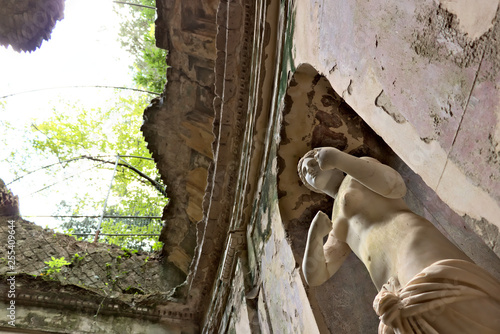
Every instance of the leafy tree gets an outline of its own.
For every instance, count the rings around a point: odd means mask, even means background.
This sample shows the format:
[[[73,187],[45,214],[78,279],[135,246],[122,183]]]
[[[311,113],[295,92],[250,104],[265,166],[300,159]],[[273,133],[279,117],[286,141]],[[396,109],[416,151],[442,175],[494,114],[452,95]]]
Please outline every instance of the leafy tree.
[[[48,155],[57,157],[60,162],[81,155],[94,156],[98,154],[105,155],[115,155],[117,151],[124,155],[149,156],[149,152],[145,145],[140,128],[142,121],[142,112],[149,102],[148,97],[134,94],[126,97],[119,96],[113,107],[105,109],[100,107],[87,110],[75,105],[68,104],[64,111],[55,110],[52,116],[46,121],[31,124],[32,130],[36,135],[29,143],[44,156]],[[139,165],[147,164],[153,166],[145,161],[139,161]]]
[[[162,223],[160,219],[151,219],[146,217],[142,219],[128,218],[106,218],[102,221],[101,230],[101,234],[157,234],[161,231]],[[61,228],[67,233],[76,237],[80,240],[84,240],[93,241],[99,218],[93,217],[72,217],[69,219],[64,219]],[[112,236],[101,235],[99,241],[126,247],[130,249],[143,250],[156,250],[161,248],[161,243],[155,240],[157,237],[134,237],[111,235]],[[63,199],[59,206],[58,214],[73,215],[73,206],[69,205]],[[118,206],[107,207],[106,216],[121,216],[125,212],[116,207]],[[134,214],[141,214],[137,210]]]
[[[64,111],[60,109],[56,110],[50,120],[34,121],[23,136],[25,143],[20,142],[7,159],[16,178],[29,174],[30,176],[45,173],[47,181],[42,181],[43,177],[37,177],[42,184],[35,193],[55,192],[56,184],[71,183],[77,191],[75,195],[61,202],[57,213],[61,215],[79,215],[100,213],[109,184],[110,174],[114,167],[116,154],[143,157],[151,160],[129,157],[119,161],[105,215],[138,216],[161,216],[162,211],[168,200],[156,168],[140,131],[143,110],[149,102],[149,97],[134,94],[124,97],[118,97],[111,108],[82,109],[78,104],[68,104]],[[122,45],[132,56],[134,60],[133,71],[134,81],[138,88],[149,91],[162,92],[166,81],[166,51],[155,47],[154,31],[155,9],[117,4],[116,9],[122,19],[121,24],[120,38]],[[141,224],[131,219],[104,219],[101,228],[101,233],[158,233],[161,227],[161,222],[155,221],[148,224]],[[66,232],[81,233],[93,233],[97,220],[89,218],[64,220],[62,227]],[[162,247],[159,243],[141,238],[103,237],[99,239],[130,248],[140,249],[154,244],[153,248]],[[155,0],[134,0],[138,4],[155,7]],[[35,168],[33,161],[43,167]],[[8,123],[0,123],[6,128]],[[4,107],[0,100],[0,109]]]
[[[167,51],[157,48],[154,35],[154,21],[156,17],[156,12],[154,9],[136,6],[126,5],[117,5],[117,13],[121,16],[120,25],[120,31],[119,36],[122,47],[130,53],[134,59],[134,64],[132,67],[134,74],[134,81],[139,88],[155,92],[162,92],[166,81],[166,61]],[[155,8],[155,0],[141,0],[134,3]],[[133,3],[131,0],[127,2]]]
[[[152,25],[149,33],[145,36],[146,48],[142,50],[142,61],[148,66],[141,67],[137,64],[134,66],[136,70],[134,77],[134,81],[138,86],[140,88],[155,92],[162,92],[166,82],[166,68],[167,70],[166,59],[167,51],[157,48],[154,44],[154,25]]]
[[[116,160],[116,154],[130,156],[119,161],[105,215],[122,216],[161,216],[162,210],[168,201],[165,190],[140,130],[143,111],[149,100],[145,97],[131,96],[126,98],[120,97],[114,107],[104,110],[100,108],[87,110],[72,106],[74,113],[55,111],[54,115],[46,121],[33,123],[31,127],[34,135],[30,142],[36,153],[47,158],[57,159],[66,170],[84,164],[96,171],[92,177],[83,181],[88,186],[76,193],[75,198],[59,203],[58,215],[78,215],[84,213],[98,213],[102,211],[103,202],[109,183],[109,173],[102,174],[98,171],[113,170]],[[161,221],[151,221],[146,225],[134,219],[105,219],[101,226],[101,234],[145,234],[158,233],[161,229]],[[137,237],[131,238],[102,236],[102,239],[115,244],[135,249],[142,249],[152,244],[156,248],[161,247],[159,243],[154,244],[151,237]],[[97,220],[89,218],[83,219],[74,218],[62,224],[63,229],[69,233],[93,233],[96,229]]]

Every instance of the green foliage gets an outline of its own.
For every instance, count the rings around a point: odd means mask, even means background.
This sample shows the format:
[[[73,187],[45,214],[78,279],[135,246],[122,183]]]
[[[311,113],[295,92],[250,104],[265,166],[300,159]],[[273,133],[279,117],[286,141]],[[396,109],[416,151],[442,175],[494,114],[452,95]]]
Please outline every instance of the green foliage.
[[[7,161],[16,178],[32,172],[35,160],[38,168],[34,193],[43,191],[52,195],[61,190],[56,184],[65,185],[65,198],[59,204],[57,215],[97,215],[101,213],[115,161],[116,154],[152,158],[140,131],[143,111],[150,101],[150,96],[136,94],[117,96],[110,107],[83,108],[77,103],[68,103],[60,109],[54,109],[53,116],[48,119],[36,120],[24,132],[22,137],[15,134],[7,122],[0,120],[0,124],[5,131],[13,132],[10,138],[17,138],[15,149],[9,149],[10,155],[5,154],[0,157]],[[160,176],[152,159],[124,158],[117,169],[105,215],[118,216],[161,216],[164,208],[168,202]],[[155,47],[154,28],[156,10],[116,4],[117,10],[122,17],[120,39],[124,48],[132,55],[134,62],[132,67],[135,85],[139,88],[162,93],[166,80],[166,51]],[[145,220],[141,222],[133,219],[113,218],[103,220],[100,234],[159,234],[163,224],[160,220]],[[100,236],[99,242],[106,242],[136,250],[159,250],[163,246],[155,237]],[[62,220],[61,230],[81,240],[92,240],[93,236],[87,237],[81,235],[95,232],[98,222],[96,218],[73,218]],[[155,7],[155,0],[135,0],[136,3]],[[74,195],[66,194],[68,187],[76,190]],[[0,110],[7,109],[4,101],[0,101]],[[139,174],[150,176],[152,181]],[[135,173],[129,166],[136,168]]]
[[[32,124],[33,137],[30,141],[33,148],[43,155],[55,156],[62,162],[83,155],[115,155],[117,151],[124,155],[136,155],[146,157],[150,156],[139,128],[142,124],[142,112],[149,102],[148,96],[131,95],[127,97],[119,97],[113,106],[107,109],[99,108],[86,110],[76,105],[67,104],[65,110],[55,110],[52,117],[42,122]],[[154,165],[145,161],[136,161],[140,165]],[[107,160],[113,161],[113,158]]]
[[[75,253],[72,259],[71,263],[77,263],[82,260],[85,256],[86,255],[82,256],[81,256],[77,253]]]
[[[160,49],[155,46],[154,29],[154,25],[151,24],[149,33],[144,37],[145,43],[145,47],[142,51],[142,57],[141,61],[147,66],[140,66],[136,63],[134,66],[135,71],[133,79],[139,88],[155,92],[162,92],[166,82],[166,72],[167,68],[166,61],[167,51]]]
[[[129,256],[130,258],[132,254],[134,254],[138,253],[138,250],[134,249],[132,250],[125,247],[121,247],[123,248],[121,249],[124,253],[124,256],[128,258]]]
[[[161,216],[163,209],[168,201],[155,164],[148,150],[140,129],[142,122],[142,114],[149,101],[147,97],[134,95],[127,97],[119,97],[112,108],[87,110],[72,105],[73,113],[55,111],[52,117],[42,122],[34,122],[31,127],[33,134],[31,145],[36,153],[47,158],[54,158],[63,163],[59,165],[66,169],[85,168],[95,172],[88,176],[82,175],[84,187],[80,187],[74,198],[67,198],[59,203],[58,215],[84,215],[101,213],[104,199],[109,185],[110,173],[114,168],[117,154],[142,157],[147,159],[133,158],[123,158],[117,168],[105,216]],[[109,218],[102,221],[101,234],[159,234],[163,223],[159,220],[142,220],[123,218]],[[101,236],[99,241],[141,250],[160,249],[162,245],[153,237],[145,237]],[[93,237],[77,236],[84,233],[94,233],[98,223],[98,218],[67,218],[62,224],[62,230],[83,240],[92,240]],[[135,171],[128,167],[132,165]]]
[[[66,265],[70,265],[72,263],[67,261],[66,261],[64,257],[58,258],[57,259],[52,256],[50,261],[45,261],[44,263],[48,265],[49,267],[45,272],[46,275],[51,275],[51,274],[60,272],[62,267]]]
[[[130,53],[134,60],[134,64],[132,67],[134,74],[134,81],[139,88],[156,92],[162,92],[166,81],[166,61],[167,51],[157,48],[154,35],[154,22],[157,12],[153,9],[127,5],[121,5],[117,11],[121,18],[119,35],[122,47]],[[134,3],[155,7],[155,0],[139,0]]]

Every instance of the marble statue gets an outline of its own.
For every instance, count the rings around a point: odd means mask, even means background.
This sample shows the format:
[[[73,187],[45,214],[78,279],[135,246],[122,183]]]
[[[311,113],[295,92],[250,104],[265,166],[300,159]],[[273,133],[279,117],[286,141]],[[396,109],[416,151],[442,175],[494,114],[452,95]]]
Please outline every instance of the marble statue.
[[[400,173],[370,157],[357,158],[334,148],[326,147],[311,150],[299,161],[298,172],[304,185],[310,189],[330,196],[335,199],[331,220],[324,212],[318,212],[310,225],[302,268],[306,282],[312,286],[321,285],[337,271],[352,250],[364,264],[374,284],[379,292],[374,301],[374,308],[380,318],[379,333],[500,333],[500,283],[486,271],[476,265],[459,249],[445,237],[428,221],[412,212],[402,198],[406,192],[406,187]]]

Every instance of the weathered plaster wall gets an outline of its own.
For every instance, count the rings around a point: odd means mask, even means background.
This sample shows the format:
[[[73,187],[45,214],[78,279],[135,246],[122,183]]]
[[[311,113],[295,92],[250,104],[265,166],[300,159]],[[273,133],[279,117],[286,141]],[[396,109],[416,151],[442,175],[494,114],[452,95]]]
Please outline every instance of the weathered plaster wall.
[[[242,263],[241,259],[238,259],[234,272],[234,277],[231,283],[231,291],[228,297],[228,299],[221,324],[219,327],[219,332],[235,334],[242,333],[251,333],[259,328],[258,317],[254,307],[247,300],[246,292],[245,275],[248,274],[245,269],[246,265]]]
[[[320,333],[313,311],[307,297],[306,290],[301,277],[299,266],[295,259],[284,229],[277,203],[277,194],[272,190],[273,185],[266,189],[271,195],[266,203],[267,207],[263,207],[256,224],[253,236],[253,243],[255,247],[255,256],[259,261],[254,269],[258,274],[261,281],[261,292],[260,297],[262,301],[258,306],[258,311],[261,316],[261,327],[267,331],[273,333]],[[277,167],[276,163],[273,167],[275,175]],[[262,317],[265,313],[266,317]]]
[[[468,228],[474,230],[499,256],[500,196],[499,134],[498,49],[498,37],[499,28],[497,11],[498,1],[481,1],[468,9],[466,1],[427,1],[417,3],[410,1],[358,1],[352,2],[330,1],[302,1],[295,4],[296,13],[293,55],[296,64],[309,63],[328,79],[332,86],[375,132],[381,136],[403,161],[425,181],[451,209],[466,220]]]
[[[425,178],[438,170],[440,174],[454,162],[443,163],[428,158],[429,148],[458,147],[457,130],[464,120],[451,120],[458,114],[453,108],[467,103],[467,87],[462,92],[449,76],[450,65],[433,65],[432,70],[438,70],[446,82],[439,84],[441,91],[422,98],[426,102],[425,109],[412,109],[423,105],[416,92],[406,100],[394,99],[395,92],[378,85],[389,67],[402,63],[391,63],[393,58],[402,57],[397,48],[388,49],[399,42],[398,32],[389,28],[399,17],[390,4],[383,21],[376,15],[374,21],[386,24],[386,35],[378,34],[373,46],[366,40],[371,28],[370,8],[356,7],[352,4],[313,1],[306,3],[297,3],[288,19],[293,22],[287,31],[295,38],[289,45],[285,35],[282,65],[281,81],[274,87],[278,105],[273,106],[278,113],[270,112],[266,137],[272,144],[267,149],[253,203],[253,212],[247,230],[248,267],[250,282],[246,284],[247,304],[241,304],[230,298],[224,316],[228,323],[239,310],[256,308],[260,332],[320,332],[363,333],[376,332],[378,319],[371,305],[376,292],[363,265],[352,255],[331,280],[319,288],[307,288],[300,276],[300,265],[309,221],[318,209],[329,211],[330,202],[301,188],[296,172],[296,164],[301,155],[314,146],[332,145],[359,155],[371,155],[402,173],[409,190],[406,201],[415,212],[427,218],[477,263],[500,279],[500,264],[497,245],[498,231],[495,224],[484,219],[476,221],[449,207],[454,201],[443,202],[436,194],[440,190]],[[414,87],[413,77],[399,67],[389,84],[398,87],[404,96],[413,89],[424,95],[430,84]],[[374,56],[384,60],[384,65],[376,69],[370,68],[372,61],[365,48],[379,49],[384,38],[392,40]],[[441,109],[442,115],[431,108],[442,97],[457,105]],[[363,94],[374,93],[370,109],[358,111],[356,101],[369,100]],[[467,60],[456,58],[466,70],[453,72],[456,78],[467,76]],[[489,188],[481,189],[492,199],[496,189],[492,182]],[[468,189],[469,185],[458,182],[458,188]],[[417,130],[423,133],[417,138],[410,137]],[[338,37],[341,43],[332,43],[332,37]],[[238,285],[235,270],[232,284]],[[426,58],[425,62],[414,62],[410,67],[430,61]],[[392,145],[403,154],[394,154]],[[378,9],[385,8],[383,4],[372,5]],[[424,143],[424,152],[416,141]],[[264,129],[256,126],[254,134]],[[473,58],[475,45],[469,51]],[[340,76],[351,69],[351,75]],[[279,144],[278,152],[272,147]],[[299,66],[304,63],[314,66]]]
[[[245,34],[239,39],[241,27],[230,19],[240,14],[231,15],[231,11],[239,12],[240,2],[228,2],[227,9],[228,14],[227,28],[235,27],[225,32],[226,25],[220,29],[220,39],[226,43],[224,52],[216,70],[227,76],[227,81],[218,81],[221,94],[221,121],[220,132],[215,132],[219,137],[217,168],[237,167],[235,177],[220,176],[214,180],[214,187],[225,186],[225,181],[229,180],[236,192],[233,198],[231,193],[219,202],[219,192],[212,192],[213,210],[229,202],[230,208],[228,236],[225,243],[225,253],[220,263],[203,329],[206,333],[234,331],[257,333],[320,333],[317,325],[289,243],[279,215],[276,182],[277,168],[274,148],[277,131],[276,87],[280,62],[283,33],[286,23],[287,7],[278,1],[255,1],[253,5],[248,2],[242,4]],[[233,245],[234,236],[241,233],[245,238],[240,250]],[[251,63],[239,53],[252,50]],[[248,29],[253,29],[253,39],[249,37]],[[225,218],[225,214],[218,217],[219,221]],[[228,140],[227,133],[235,136]],[[227,152],[230,143],[232,150]],[[227,60],[226,67],[221,66]],[[248,77],[249,83],[243,81]]]
[[[278,167],[274,158],[274,163],[268,164],[267,177],[263,180],[261,196],[258,200],[259,206],[255,207],[246,234],[246,247],[235,254],[235,263],[231,269],[229,282],[223,282],[219,284],[228,286],[230,290],[226,297],[214,294],[214,302],[225,304],[221,317],[220,325],[211,330],[220,333],[285,333],[321,333],[320,327],[326,328],[322,322],[318,325],[303,282],[300,269],[294,257],[291,246],[286,234],[278,205],[276,178]],[[215,292],[225,291],[220,287]]]
[[[260,29],[253,20],[262,14],[259,7],[263,5],[258,1],[254,3],[241,0],[237,1],[220,1],[217,14],[217,26],[215,74],[214,124],[213,129],[215,140],[212,145],[214,156],[214,166],[209,172],[203,221],[198,226],[199,245],[192,267],[189,284],[193,293],[201,293],[199,306],[204,314],[201,320],[204,332],[211,333],[219,329],[221,318],[225,308],[225,300],[230,292],[228,283],[220,282],[220,273],[227,267],[232,267],[232,252],[227,252],[231,247],[230,236],[244,229],[245,217],[241,211],[245,204],[240,201],[246,196],[245,183],[241,178],[245,173],[250,162],[248,152],[248,135],[246,128],[255,115],[251,107],[251,99],[248,91],[255,83],[256,78],[260,77],[254,70],[254,66],[260,65],[253,56],[253,47],[256,40],[255,31]]]

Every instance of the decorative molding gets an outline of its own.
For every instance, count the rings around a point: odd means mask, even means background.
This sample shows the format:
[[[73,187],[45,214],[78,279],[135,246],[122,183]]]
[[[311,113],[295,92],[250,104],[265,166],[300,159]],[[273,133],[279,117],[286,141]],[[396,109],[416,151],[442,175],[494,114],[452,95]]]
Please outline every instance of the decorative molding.
[[[217,272],[226,246],[224,244],[229,230],[234,201],[236,195],[243,137],[245,131],[250,79],[248,68],[251,64],[254,27],[254,3],[246,3],[242,1],[220,1],[217,15],[217,36],[216,40],[217,56],[215,63],[215,93],[214,106],[215,110],[213,131],[216,139],[213,144],[214,156],[214,164],[209,173],[208,183],[204,201],[205,212],[203,221],[198,226],[198,245],[188,282],[190,296],[201,296],[197,309],[206,311],[210,303],[212,285],[217,281]]]
[[[230,231],[228,238],[227,245],[221,267],[220,279],[227,284],[232,277],[232,273],[234,266],[235,260],[235,256],[237,251],[245,249],[246,243],[246,236],[244,230],[237,231]]]
[[[284,21],[279,18],[281,7],[280,1],[254,1],[252,5],[247,4],[243,5],[244,29],[249,38],[237,37],[233,30],[226,31],[224,26],[218,28],[217,44],[226,48],[217,52],[216,69],[216,98],[214,105],[220,108],[219,128],[213,131],[219,136],[216,147],[213,188],[226,183],[225,191],[214,191],[207,197],[210,202],[207,216],[225,213],[207,222],[225,226],[227,232],[223,233],[217,240],[225,236],[224,254],[217,268],[217,262],[211,269],[220,270],[218,280],[213,280],[205,276],[207,282],[214,282],[206,299],[210,304],[199,308],[206,310],[201,325],[204,333],[211,333],[220,329],[231,289],[234,272],[234,264],[238,258],[238,250],[246,250],[247,225],[251,218],[256,198],[259,197],[258,186],[263,172],[262,168],[270,147],[268,138],[274,100],[273,95],[276,82],[276,72],[281,60],[281,38],[275,38],[283,32],[280,28]],[[218,22],[227,22],[231,19],[238,19],[240,13],[234,14],[232,10],[238,11],[238,1],[233,1],[224,8],[219,8]],[[248,81],[237,86],[235,92],[232,88],[237,77]],[[198,266],[198,271],[207,256],[202,249]],[[208,234],[204,234],[202,243],[209,239]],[[221,192],[227,195],[220,199],[216,198]],[[238,50],[239,54],[233,55],[231,50]],[[226,174],[218,178],[217,172]],[[224,23],[233,29],[235,25]],[[218,71],[223,71],[224,75],[217,75]],[[198,284],[195,277],[193,288]],[[232,129],[227,127],[233,123]],[[233,148],[230,152],[225,148]],[[236,137],[230,138],[231,133]],[[228,17],[221,17],[222,13]],[[226,97],[226,91],[230,96]]]

